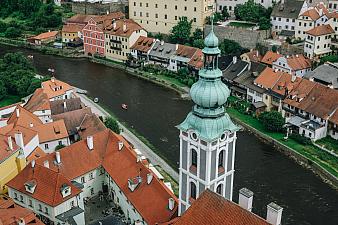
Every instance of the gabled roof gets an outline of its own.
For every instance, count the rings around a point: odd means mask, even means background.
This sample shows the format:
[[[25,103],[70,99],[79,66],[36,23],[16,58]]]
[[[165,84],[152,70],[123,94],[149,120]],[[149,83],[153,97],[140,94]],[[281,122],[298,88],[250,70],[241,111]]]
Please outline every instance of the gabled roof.
[[[223,78],[224,78],[229,81],[233,81],[237,76],[246,71],[249,64],[249,63],[242,60],[238,59],[236,63],[231,63],[229,67],[223,71]]]
[[[200,49],[194,47],[178,44],[176,52],[176,55],[182,57],[188,58],[192,58],[196,52],[197,51]]]
[[[62,33],[74,33],[81,32],[85,25],[79,24],[67,24],[63,25],[62,29]]]
[[[24,106],[24,108],[31,112],[46,110],[50,110],[50,104],[49,99],[46,93],[45,94],[42,88],[39,88],[35,90],[35,91],[28,101]]]
[[[77,98],[64,99],[56,100],[50,102],[50,106],[52,115],[55,115],[59,114],[76,110],[83,108],[83,105],[80,98],[77,97]]]
[[[287,62],[290,67],[295,71],[300,70],[311,68],[311,60],[305,57],[303,57],[305,56],[301,54],[299,55],[293,55],[287,58]]]
[[[305,77],[309,79],[314,79],[314,81],[321,83],[325,85],[332,85],[336,90],[338,87],[338,65],[336,64],[330,63],[326,63],[324,64],[319,66],[315,69],[305,74]]]
[[[18,105],[10,117],[7,122],[7,124],[14,124],[14,126],[20,126],[25,127],[27,128],[32,126],[36,127],[37,126],[42,125],[42,123],[40,119],[35,115],[19,105]],[[18,118],[17,110],[19,112],[19,116]]]
[[[55,121],[49,123],[43,124],[39,126],[33,127],[31,129],[36,131],[37,132],[39,136],[39,140],[40,144],[43,143],[61,139],[69,137],[68,136],[68,134],[67,129],[65,125],[65,123],[63,119]]]
[[[299,15],[303,5],[304,1],[298,0],[284,0],[283,2],[281,1],[278,2],[273,8],[271,15],[273,17],[279,17],[286,18],[297,19]]]
[[[167,224],[174,225],[204,225],[208,224],[213,225],[268,225],[270,224],[262,218],[249,211],[242,208],[235,203],[230,201],[219,195],[207,189],[201,194],[197,200],[192,203],[192,204],[182,216]]]
[[[262,60],[262,56],[260,54],[258,50],[249,50],[251,51],[241,54],[243,55],[247,55],[250,61],[253,62],[260,62]]]
[[[328,10],[327,9],[324,4],[317,4],[315,7],[311,8],[300,15],[301,16],[305,16],[309,17],[312,21],[315,21],[322,17],[324,15],[325,15],[329,18],[330,18],[330,14]]]
[[[264,56],[261,61],[262,63],[272,66],[272,63],[282,56],[281,54],[270,51],[268,51]]]
[[[137,162],[137,158],[136,154],[126,140],[111,131],[107,129],[93,135],[93,149],[91,150],[88,148],[86,140],[79,141],[60,150],[61,166],[59,167],[60,173],[71,180],[102,166],[109,174],[122,191],[129,201],[141,215],[147,223],[152,225],[169,221],[175,215],[177,208],[177,199],[171,191],[153,174],[153,178],[150,184],[147,184],[147,174],[152,174],[145,163],[142,161]],[[43,165],[44,161],[48,160],[51,169],[56,171],[57,167],[53,162],[55,158],[55,153],[53,153],[37,160],[37,164]],[[128,179],[132,179],[140,174],[142,181],[133,192],[128,187]],[[172,211],[167,208],[168,204],[169,198],[175,199],[175,207]],[[118,150],[119,142],[123,142],[123,148]]]
[[[79,127],[78,133],[82,140],[83,139],[84,139],[97,133],[102,131],[106,129],[106,128],[103,122],[94,114],[86,114],[81,123]]]
[[[272,68],[268,67],[255,79],[254,83],[266,89],[272,89],[280,78],[282,74],[280,73],[276,73]]]
[[[130,49],[136,50],[146,53],[150,50],[155,40],[156,39],[148,37],[140,36],[133,46]]]
[[[271,89],[274,92],[284,97],[286,97],[287,94],[298,86],[302,79],[302,78],[294,76],[296,75],[291,75],[288,73],[278,71],[280,72],[277,72],[281,74],[278,80],[275,84]]]
[[[120,12],[114,12],[109,14],[98,16],[100,15],[91,15],[81,14],[77,14],[70,18],[66,20],[66,24],[87,24],[90,19],[92,18],[97,22],[101,22],[105,20],[119,19],[125,17],[124,13]]]
[[[113,22],[111,21],[106,21],[108,22],[104,24],[104,33],[105,33],[117,36],[126,37],[130,37],[134,32],[139,31],[144,29],[139,25],[139,24],[134,21],[130,19],[119,19],[121,20],[117,20]],[[114,22],[115,22],[116,26],[114,29]]]
[[[321,25],[313,28],[305,32],[306,33],[313,36],[320,36],[324,35],[333,34],[335,33],[331,26],[328,24],[324,25]]]
[[[47,39],[49,38],[56,37],[58,35],[59,31],[52,31],[48,32],[42,33],[36,36],[32,37],[32,39],[41,40]]]
[[[204,63],[204,60],[203,62],[204,55],[201,49],[198,49],[195,53],[191,58],[189,62],[188,61],[189,66],[190,66],[194,68],[199,69],[203,67]]]
[[[57,170],[50,169],[43,166],[44,165],[35,164],[34,169],[32,168],[31,163],[25,167],[17,176],[7,183],[7,186],[25,194],[46,204],[54,207],[79,194],[82,191],[75,186],[61,173],[57,172]],[[27,192],[24,184],[31,181],[35,181],[36,185],[35,189],[33,193]],[[61,189],[64,185],[66,185],[71,188],[71,193],[69,196],[65,197],[62,196]],[[52,161],[50,164],[54,164]]]
[[[157,40],[154,45],[149,54],[151,56],[155,57],[164,58],[168,60],[174,55],[175,55],[176,49],[176,44],[167,43],[162,41],[159,41]]]
[[[13,200],[6,197],[1,197],[0,200],[0,224],[3,225],[17,225],[20,220],[23,219],[27,225],[45,225],[35,216],[34,212],[28,209],[22,207],[16,204],[15,204]]]
[[[66,83],[56,79],[52,77],[51,80],[45,81],[41,84],[43,91],[47,95],[49,99],[65,94],[66,92],[75,88]]]
[[[0,134],[0,163],[4,160],[6,159],[20,149],[20,147],[16,145],[15,140],[15,139],[11,137],[12,141],[12,143],[13,149],[10,149],[9,146],[8,139],[9,137],[5,135]]]

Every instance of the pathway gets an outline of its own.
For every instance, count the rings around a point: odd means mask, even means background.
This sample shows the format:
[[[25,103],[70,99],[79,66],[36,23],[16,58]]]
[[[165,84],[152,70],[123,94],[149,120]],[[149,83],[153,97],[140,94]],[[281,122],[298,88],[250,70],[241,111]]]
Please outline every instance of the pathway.
[[[135,135],[124,126],[120,123],[119,124],[122,129],[121,135],[131,143],[132,143],[134,147],[141,151],[144,156],[148,158],[153,165],[158,165],[177,182],[178,182],[179,178],[179,176],[177,172],[167,163],[160,157],[155,153]],[[81,94],[78,94],[78,95],[83,103],[87,106],[91,108],[93,113],[97,114],[99,116],[105,117],[110,116],[110,115],[107,111],[97,104],[96,104],[89,98],[85,95]]]

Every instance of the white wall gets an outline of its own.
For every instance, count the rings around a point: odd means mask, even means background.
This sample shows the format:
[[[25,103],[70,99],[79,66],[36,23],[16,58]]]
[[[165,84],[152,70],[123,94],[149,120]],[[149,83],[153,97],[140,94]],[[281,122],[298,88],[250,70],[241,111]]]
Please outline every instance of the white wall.
[[[91,171],[81,176],[74,179],[73,180],[84,185],[84,188],[82,189],[83,193],[83,198],[90,198],[97,195],[99,191],[102,191],[102,184],[104,180],[104,172],[102,175],[102,170],[101,168],[97,168],[97,169]],[[95,194],[91,194],[91,189],[93,189],[94,193]],[[82,182],[83,180],[81,179],[83,176],[84,181],[84,183]],[[93,178],[91,178],[91,174],[93,174]]]
[[[38,117],[44,124],[47,123],[54,121],[51,118],[51,110],[36,110],[38,111],[34,111],[33,114],[37,116],[38,116]]]
[[[36,136],[35,136],[25,145],[23,149],[25,158],[31,154],[34,150],[35,148],[39,146],[39,138],[37,134]]]
[[[0,110],[0,118],[4,115],[13,113],[16,107],[16,105],[15,105],[11,107],[6,107],[5,109],[5,107],[1,109]]]
[[[59,141],[63,142],[61,144],[65,145],[66,146],[70,145],[70,141],[68,137],[60,139],[59,139],[47,142],[41,143],[39,144],[41,145],[39,145],[42,150],[46,153],[53,153],[55,151],[55,147],[59,145]],[[48,146],[48,148],[45,147],[46,143]]]
[[[296,25],[296,20],[294,19],[289,18],[275,17],[271,16],[272,31],[279,32],[283,30],[294,31],[295,31]]]

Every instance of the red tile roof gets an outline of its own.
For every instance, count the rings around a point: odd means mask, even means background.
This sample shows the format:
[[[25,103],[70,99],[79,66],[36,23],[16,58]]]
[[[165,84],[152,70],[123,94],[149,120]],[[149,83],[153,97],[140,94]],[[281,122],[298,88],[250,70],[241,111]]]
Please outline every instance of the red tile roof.
[[[121,19],[115,21],[116,25],[115,30],[111,20],[107,21],[104,25],[104,33],[124,37],[130,37],[134,32],[139,31],[144,29],[139,25],[139,24],[134,21],[130,19]],[[124,24],[126,28],[124,31]]]
[[[1,197],[3,198],[0,198],[0,224],[3,225],[17,225],[22,218],[25,222],[25,224],[32,225],[44,225],[35,215],[31,210],[27,209],[15,204],[14,201],[5,197]]]
[[[321,25],[313,28],[305,32],[305,33],[309,34],[313,36],[320,36],[324,35],[333,34],[335,33],[331,26],[328,24],[326,25]]]
[[[274,92],[284,96],[287,95],[287,94],[298,86],[302,79],[302,78],[294,76],[284,72],[279,72],[281,71],[277,72],[280,76],[278,80],[275,84],[271,89]]]
[[[20,126],[28,128],[29,127],[32,125],[35,127],[41,125],[42,125],[42,123],[40,119],[35,115],[24,108],[18,105],[10,117],[7,123],[8,124],[14,123],[16,127],[17,126]],[[19,117],[17,117],[17,109],[19,112]]]
[[[198,49],[192,57],[188,64],[193,67],[197,69],[198,69],[202,68],[204,64],[203,57],[204,57],[203,53],[201,49]]]
[[[184,45],[178,44],[176,52],[176,55],[179,56],[187,58],[192,58],[199,49],[197,48]]]
[[[87,114],[83,119],[79,127],[78,133],[82,140],[83,139],[84,139],[97,133],[102,131],[106,129],[106,128],[103,122],[94,114],[89,115]]]
[[[254,83],[266,89],[270,89],[274,87],[274,86],[280,78],[281,74],[282,73],[276,73],[272,68],[268,67],[262,71],[262,72],[254,81]]]
[[[46,93],[45,94],[42,88],[39,88],[35,90],[35,91],[28,101],[24,106],[24,108],[31,112],[46,110],[50,110],[51,108],[50,104],[49,99]]]
[[[51,80],[45,81],[41,84],[43,91],[47,95],[49,99],[65,94],[66,92],[75,88],[66,83],[61,81],[54,78],[51,78]]]
[[[82,191],[75,186],[61,173],[57,172],[57,170],[50,169],[38,164],[35,165],[34,169],[32,168],[31,163],[25,167],[17,176],[7,183],[7,186],[42,202],[53,207],[54,207],[79,194]],[[36,181],[36,187],[33,193],[27,192],[25,188],[25,182]],[[62,196],[61,189],[64,185],[66,185],[71,188],[71,193],[69,196],[65,197]]]
[[[287,58],[287,62],[290,67],[295,71],[300,70],[311,68],[311,60],[305,57],[305,56],[301,54],[299,55],[293,55]]]
[[[62,29],[62,33],[74,33],[81,32],[85,25],[79,24],[67,24],[63,25]]]
[[[93,135],[94,149],[90,150],[88,149],[86,140],[83,140],[66,147],[59,151],[62,165],[59,172],[71,180],[102,166],[103,166],[127,197],[130,202],[141,215],[148,224],[154,224],[169,221],[176,212],[177,208],[177,199],[165,185],[154,176],[152,182],[148,185],[146,182],[147,178],[147,174],[152,172],[141,162],[137,162],[137,158],[130,145],[120,136],[107,129]],[[140,173],[143,181],[132,193],[128,187],[128,180],[136,177]],[[44,161],[48,160],[51,169],[56,170],[56,166],[52,163],[55,158],[55,152],[37,160],[37,164],[43,165]],[[174,198],[176,205],[175,209],[171,212],[167,207],[169,198]],[[123,141],[124,147],[120,152],[118,149],[118,142]]]
[[[133,46],[132,45],[131,49],[140,51],[146,53],[150,50],[155,40],[156,39],[148,37],[140,36]]]
[[[10,149],[9,147],[8,140],[8,136],[0,134],[0,162],[1,162],[12,155],[13,154],[20,149],[20,147],[16,145],[15,140],[13,137],[11,137],[12,141],[13,149]]]
[[[52,31],[48,32],[42,33],[36,36],[32,37],[32,39],[41,40],[52,38],[57,36],[59,32],[60,31]]]
[[[266,64],[272,66],[272,63],[278,59],[278,58],[282,56],[281,54],[270,51],[268,51],[264,56],[261,61],[261,62]]]
[[[262,60],[262,56],[260,54],[258,50],[252,50],[249,52],[243,53],[246,54],[248,56],[251,62],[260,62]]]
[[[65,123],[63,119],[41,125],[39,126],[33,127],[30,129],[34,130],[38,133],[39,137],[39,142],[41,143],[67,138],[68,136],[67,127],[66,129]]]
[[[86,25],[91,18],[92,18],[97,22],[101,22],[105,20],[119,19],[125,17],[125,14],[121,12],[115,12],[100,16],[98,15],[91,15],[79,14],[75,15],[67,20],[66,23],[67,24],[81,24]]]
[[[176,219],[168,224],[175,225],[207,225],[205,224],[214,225],[269,225],[269,223],[262,218],[242,208],[238,205],[207,189],[207,190],[203,192],[197,200],[193,202],[191,206],[187,210],[180,218]]]

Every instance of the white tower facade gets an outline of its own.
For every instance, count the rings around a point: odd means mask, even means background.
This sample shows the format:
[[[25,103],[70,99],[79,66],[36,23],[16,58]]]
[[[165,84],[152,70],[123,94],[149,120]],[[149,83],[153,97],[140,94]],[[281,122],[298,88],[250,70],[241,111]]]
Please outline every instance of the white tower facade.
[[[183,123],[178,126],[180,133],[180,153],[179,182],[179,215],[181,215],[204,190],[209,189],[232,201],[234,174],[234,167],[237,126],[233,124],[229,116],[226,112],[224,106],[231,92],[221,80],[222,72],[218,67],[218,57],[220,53],[218,46],[218,39],[212,30],[205,40],[205,48],[203,49],[204,57],[204,67],[199,73],[199,80],[191,87],[190,94],[195,105]]]

